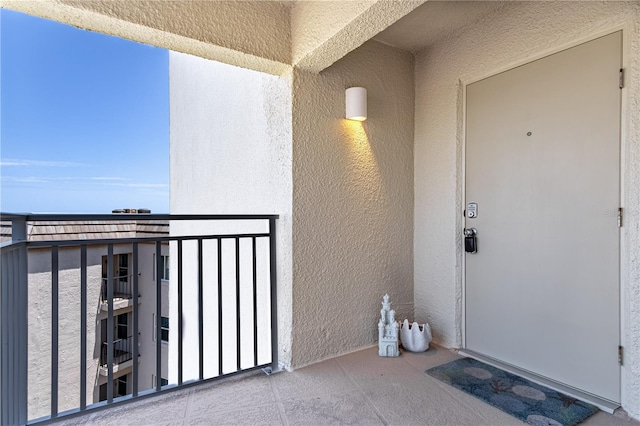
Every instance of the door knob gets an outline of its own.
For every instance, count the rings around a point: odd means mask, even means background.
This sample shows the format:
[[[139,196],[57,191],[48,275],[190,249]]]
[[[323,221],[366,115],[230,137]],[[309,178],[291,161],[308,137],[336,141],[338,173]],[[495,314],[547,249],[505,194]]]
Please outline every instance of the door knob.
[[[465,228],[464,230],[465,252],[470,253],[477,253],[477,232],[476,228]]]

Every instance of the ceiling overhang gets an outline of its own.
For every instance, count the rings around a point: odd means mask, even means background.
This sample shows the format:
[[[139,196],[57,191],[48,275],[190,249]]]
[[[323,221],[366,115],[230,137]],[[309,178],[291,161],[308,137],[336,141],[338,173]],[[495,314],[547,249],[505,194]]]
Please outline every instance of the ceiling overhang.
[[[427,0],[304,1],[300,2],[276,1],[219,1],[71,0],[0,0],[0,6],[86,29],[250,69],[280,76],[295,67],[318,73],[328,67],[422,4]]]

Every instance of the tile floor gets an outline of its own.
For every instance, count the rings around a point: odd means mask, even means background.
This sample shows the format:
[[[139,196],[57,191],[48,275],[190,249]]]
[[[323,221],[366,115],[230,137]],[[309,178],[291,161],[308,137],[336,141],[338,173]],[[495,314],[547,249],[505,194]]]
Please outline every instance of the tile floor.
[[[336,425],[523,425],[520,421],[475,398],[426,375],[424,371],[433,366],[448,362],[459,357],[455,352],[432,345],[427,352],[417,354],[404,352],[400,358],[382,358],[377,356],[377,348],[370,348],[319,363],[289,373],[285,372],[267,376],[260,372],[173,392],[168,394],[58,422],[65,425],[86,424],[131,425]],[[640,426],[640,422],[629,420],[621,410],[612,415],[600,411],[581,424],[586,426],[601,425]]]

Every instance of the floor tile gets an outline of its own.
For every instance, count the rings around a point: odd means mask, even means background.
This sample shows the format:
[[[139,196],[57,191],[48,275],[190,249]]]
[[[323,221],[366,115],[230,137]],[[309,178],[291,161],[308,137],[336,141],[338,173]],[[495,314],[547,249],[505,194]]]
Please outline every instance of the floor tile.
[[[460,358],[455,352],[433,345],[428,351],[421,353],[404,352],[399,358],[386,358],[377,356],[377,348],[371,348],[312,365],[289,373],[285,372],[267,376],[260,372],[205,384],[65,420],[61,419],[57,424],[73,425],[94,424],[119,426],[132,424],[139,425],[312,425],[353,424],[374,425],[379,424],[402,425],[469,425],[516,426],[524,423],[472,396],[443,383],[424,373],[427,369]],[[622,411],[615,415],[599,412],[584,422],[583,426],[640,426],[640,422],[629,419]]]
[[[607,413],[600,411],[588,418],[579,425],[582,426],[639,426],[640,422],[638,422],[628,417],[624,412],[622,413],[618,412],[613,415]]]
[[[419,370],[423,371],[438,365],[444,364],[455,360],[461,358],[455,351],[431,344],[429,349],[427,351],[418,353],[407,352],[403,352],[406,362]]]
[[[373,380],[360,378],[359,382],[363,392],[386,421],[390,424],[415,424],[438,425],[448,424],[457,425],[477,425],[485,423],[485,419],[477,413],[460,405],[458,401],[437,388],[424,377],[422,379],[409,382],[402,380]]]
[[[272,382],[279,399],[283,400],[305,396],[317,396],[327,394],[332,394],[356,391],[356,387],[343,372],[336,360],[329,360],[327,361],[302,368],[291,373],[279,373],[271,376]]]
[[[269,377],[261,373],[239,380],[215,383],[206,387],[195,387],[189,396],[189,400],[186,417],[201,416],[231,409],[242,409],[242,408],[275,403],[275,398],[269,382]]]
[[[362,394],[358,392],[353,392],[334,395],[327,395],[287,400],[283,401],[284,409],[289,425],[369,425],[384,424],[378,416],[373,408]]]
[[[260,406],[246,407],[239,410],[235,409],[222,411],[214,411],[207,414],[197,414],[184,420],[184,425],[271,425],[282,425],[283,423],[278,407],[274,404],[269,404]]]

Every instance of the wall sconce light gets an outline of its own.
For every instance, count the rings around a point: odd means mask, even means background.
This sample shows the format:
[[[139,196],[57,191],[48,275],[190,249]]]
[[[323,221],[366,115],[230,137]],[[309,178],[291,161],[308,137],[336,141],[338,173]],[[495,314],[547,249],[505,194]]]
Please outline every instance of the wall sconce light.
[[[367,90],[362,87],[351,87],[346,89],[346,118],[351,120],[364,121],[367,119]]]

